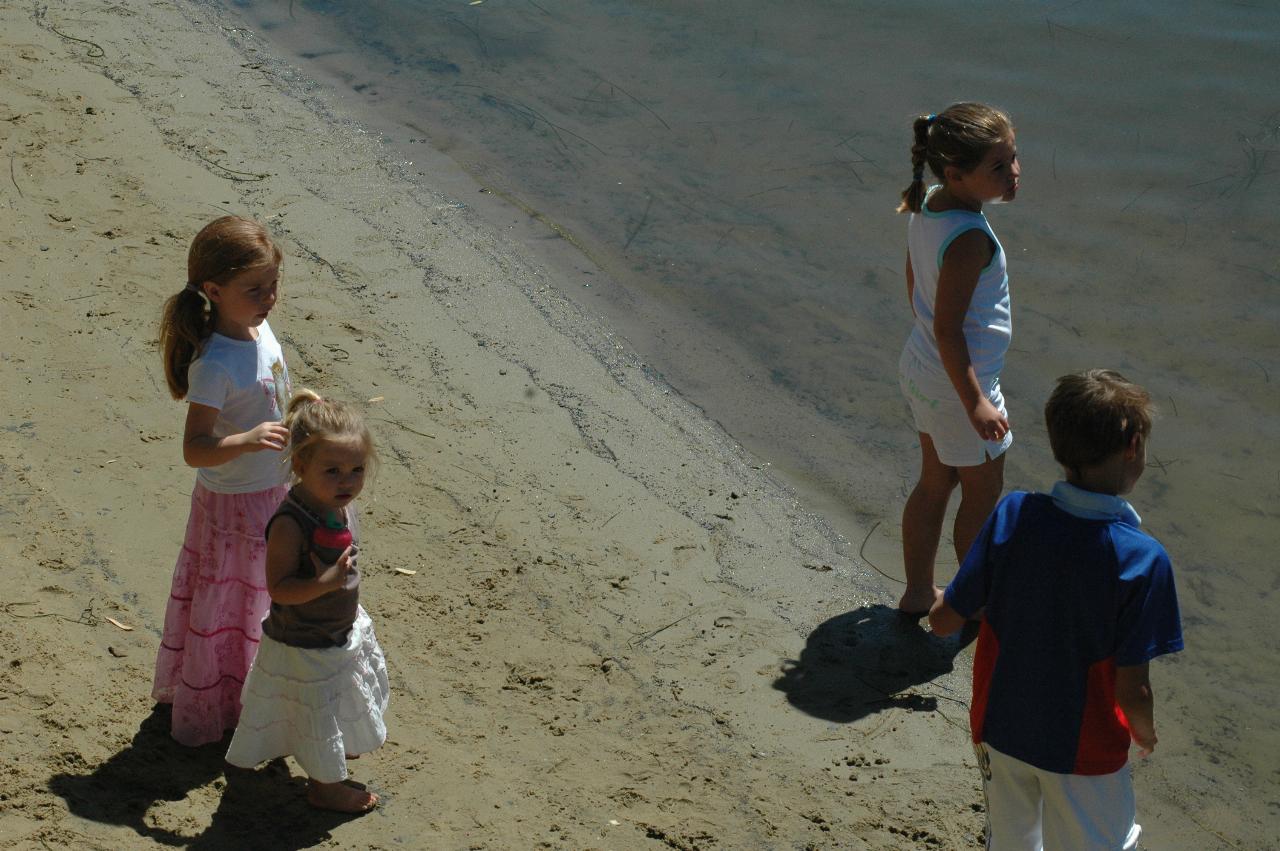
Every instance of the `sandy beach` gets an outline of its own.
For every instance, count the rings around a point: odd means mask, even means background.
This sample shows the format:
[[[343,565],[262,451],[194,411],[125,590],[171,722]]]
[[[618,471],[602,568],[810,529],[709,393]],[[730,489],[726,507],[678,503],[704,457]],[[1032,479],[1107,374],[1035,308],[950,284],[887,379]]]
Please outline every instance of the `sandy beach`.
[[[893,587],[835,544],[820,521],[719,427],[662,383],[621,338],[557,294],[544,268],[455,197],[402,180],[423,165],[397,161],[313,87],[207,8],[181,3],[106,5],[84,1],[0,8],[0,383],[5,388],[0,433],[0,580],[5,586],[0,634],[0,845],[21,849],[180,846],[207,848],[979,848],[983,800],[967,736],[968,651],[894,615]],[[194,473],[181,462],[182,405],[166,395],[156,341],[160,303],[184,283],[186,246],[201,224],[227,212],[264,221],[286,253],[281,302],[271,317],[297,385],[359,404],[373,425],[383,463],[362,500],[364,603],[375,622],[393,682],[387,745],[352,766],[385,804],[360,820],[318,813],[304,804],[302,773],[291,763],[227,775],[220,745],[192,751],[174,744],[149,696],[154,658]],[[1167,830],[1182,831],[1186,819],[1161,811]]]
[[[0,447],[5,660],[0,705],[5,794],[0,802],[0,842],[9,847],[250,847],[269,832],[271,847],[621,848],[969,846],[980,827],[978,782],[965,745],[964,676],[946,673],[957,648],[895,622],[888,593],[833,556],[818,527],[719,430],[650,375],[629,349],[556,296],[540,272],[451,198],[400,195],[375,142],[317,113],[212,17],[169,6],[127,7],[84,3],[3,11],[3,232],[0,369],[7,402]],[[155,342],[159,304],[182,283],[189,236],[223,210],[266,221],[287,253],[282,301],[272,319],[298,384],[362,404],[376,429],[384,462],[362,505],[368,563],[363,598],[376,623],[394,680],[388,744],[353,767],[387,802],[375,815],[350,822],[308,810],[296,765],[227,779],[217,745],[193,752],[173,744],[149,697],[153,658],[193,476],[178,451],[183,406],[166,398]],[[779,599],[780,574],[808,574],[813,598]],[[320,201],[318,186],[344,188],[348,206]]]

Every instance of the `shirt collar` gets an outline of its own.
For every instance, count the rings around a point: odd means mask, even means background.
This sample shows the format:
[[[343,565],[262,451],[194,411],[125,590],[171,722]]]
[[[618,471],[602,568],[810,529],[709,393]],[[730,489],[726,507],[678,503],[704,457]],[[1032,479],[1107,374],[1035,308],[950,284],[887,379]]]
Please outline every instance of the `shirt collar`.
[[[1050,495],[1055,505],[1068,513],[1084,519],[1107,520],[1117,520],[1136,527],[1140,526],[1141,518],[1127,501],[1119,496],[1084,490],[1065,481],[1059,481],[1054,486]]]

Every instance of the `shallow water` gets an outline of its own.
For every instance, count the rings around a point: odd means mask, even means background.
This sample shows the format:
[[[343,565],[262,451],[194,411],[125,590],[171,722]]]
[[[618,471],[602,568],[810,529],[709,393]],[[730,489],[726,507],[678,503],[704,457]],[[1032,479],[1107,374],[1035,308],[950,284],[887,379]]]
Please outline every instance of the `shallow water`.
[[[1147,473],[1132,499],[1175,559],[1188,651],[1153,664],[1162,750],[1138,771],[1152,848],[1257,847],[1280,833],[1280,739],[1274,705],[1280,697],[1280,646],[1267,615],[1280,587],[1272,556],[1280,542],[1280,333],[1277,185],[1280,151],[1280,7],[1267,2],[855,3],[485,2],[298,2],[239,3],[241,14],[311,75],[330,84],[407,158],[442,150],[491,193],[468,201],[541,251],[559,283],[621,330],[667,380],[796,486],[871,562],[898,574],[897,518],[915,472],[917,448],[894,372],[910,318],[901,274],[906,220],[891,212],[908,177],[909,119],[959,99],[983,99],[1007,108],[1018,127],[1024,181],[1018,202],[987,211],[1008,252],[1016,329],[1004,382],[1016,435],[1006,474],[1011,487],[1046,488],[1056,475],[1038,413],[1056,375],[1091,366],[1113,366],[1148,387],[1161,407]]]

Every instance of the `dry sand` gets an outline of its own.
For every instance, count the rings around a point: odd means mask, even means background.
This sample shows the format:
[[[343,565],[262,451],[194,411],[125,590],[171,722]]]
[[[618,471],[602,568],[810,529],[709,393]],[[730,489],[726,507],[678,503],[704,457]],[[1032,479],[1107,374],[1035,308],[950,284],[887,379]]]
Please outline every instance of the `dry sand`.
[[[898,622],[890,610],[891,590],[829,544],[819,524],[711,422],[657,380],[623,342],[558,296],[544,272],[457,201],[409,184],[378,147],[293,76],[205,8],[164,2],[109,5],[84,1],[0,8],[0,489],[0,600],[0,846],[22,848],[245,847],[576,848],[958,848],[976,845],[981,797],[966,738],[966,671],[951,664],[960,647]],[[283,299],[272,319],[298,385],[361,403],[375,427],[384,464],[364,499],[364,603],[374,618],[394,682],[387,745],[352,766],[385,800],[377,813],[353,821],[308,810],[297,766],[283,763],[227,778],[218,746],[191,751],[173,744],[149,697],[154,654],[194,473],[180,461],[182,406],[166,397],[155,340],[160,302],[184,282],[186,245],[200,225],[225,211],[266,221],[287,254]]]

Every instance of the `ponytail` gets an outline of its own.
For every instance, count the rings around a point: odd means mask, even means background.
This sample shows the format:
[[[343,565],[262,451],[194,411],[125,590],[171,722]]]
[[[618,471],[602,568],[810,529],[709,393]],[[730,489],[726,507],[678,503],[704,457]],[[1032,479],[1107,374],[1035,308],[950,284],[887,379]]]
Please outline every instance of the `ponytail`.
[[[906,212],[917,213],[921,211],[925,194],[924,171],[927,160],[929,130],[936,118],[935,114],[917,116],[913,124],[914,139],[911,152],[913,179],[910,185],[901,194],[901,202],[897,209],[899,213]]]
[[[213,331],[213,313],[198,290],[189,285],[168,299],[163,307],[159,336],[166,382],[173,398],[180,400],[186,397],[188,389],[188,367],[199,355],[201,346]]]
[[[954,103],[940,114],[918,116],[913,123],[913,144],[911,149],[913,177],[912,182],[902,194],[898,212],[920,213],[925,195],[924,172],[926,166],[941,181],[946,182],[946,168],[952,167],[966,173],[975,168],[993,145],[1012,138],[1013,127],[1007,115],[997,108],[977,102]]]
[[[358,411],[338,401],[323,398],[311,389],[303,388],[295,392],[288,404],[282,424],[289,430],[288,454],[296,474],[300,466],[306,463],[320,441],[353,438],[361,444],[371,467],[376,466],[377,456],[372,436],[363,418]]]
[[[250,219],[234,216],[223,216],[205,225],[193,240],[188,252],[187,283],[183,290],[166,300],[163,308],[159,335],[166,382],[173,397],[180,400],[186,397],[189,387],[187,368],[197,358],[206,339],[213,333],[216,323],[216,307],[206,303],[202,288],[207,282],[223,286],[243,272],[282,261],[282,254],[262,225]]]
[[[302,388],[296,391],[288,403],[282,423],[286,428],[292,429],[306,407],[314,403],[323,401],[322,397],[314,391],[308,388]]]

